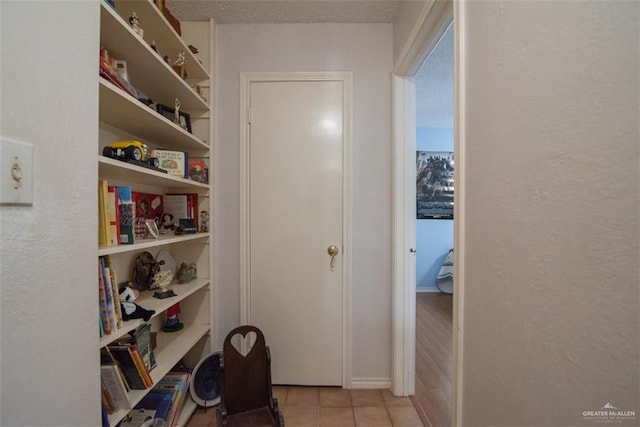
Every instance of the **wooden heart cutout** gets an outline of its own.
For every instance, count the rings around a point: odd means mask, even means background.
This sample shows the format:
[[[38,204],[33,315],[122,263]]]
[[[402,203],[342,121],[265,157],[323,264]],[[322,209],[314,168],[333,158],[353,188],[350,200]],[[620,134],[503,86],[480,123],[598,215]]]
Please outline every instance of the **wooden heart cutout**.
[[[257,339],[257,335],[255,331],[251,331],[244,335],[238,333],[234,335],[231,341],[232,345],[238,353],[244,357],[251,351]]]

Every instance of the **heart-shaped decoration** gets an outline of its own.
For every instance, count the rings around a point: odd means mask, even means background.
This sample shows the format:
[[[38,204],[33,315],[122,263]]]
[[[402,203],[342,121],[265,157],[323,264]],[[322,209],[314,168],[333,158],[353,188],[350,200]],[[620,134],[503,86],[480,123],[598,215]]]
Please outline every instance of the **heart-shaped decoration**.
[[[232,337],[231,342],[232,345],[238,353],[244,357],[246,357],[252,349],[257,339],[257,335],[255,331],[251,331],[244,335],[238,333]]]

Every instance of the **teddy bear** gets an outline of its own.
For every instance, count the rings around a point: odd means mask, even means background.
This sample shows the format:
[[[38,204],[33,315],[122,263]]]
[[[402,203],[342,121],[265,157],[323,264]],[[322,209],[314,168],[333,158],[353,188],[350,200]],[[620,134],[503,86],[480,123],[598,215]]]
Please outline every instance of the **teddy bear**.
[[[141,318],[145,321],[148,321],[155,312],[155,310],[147,310],[138,305],[134,302],[138,296],[138,292],[129,286],[124,286],[119,291],[119,298],[121,306],[122,316],[123,320],[126,321],[130,319],[136,319]]]

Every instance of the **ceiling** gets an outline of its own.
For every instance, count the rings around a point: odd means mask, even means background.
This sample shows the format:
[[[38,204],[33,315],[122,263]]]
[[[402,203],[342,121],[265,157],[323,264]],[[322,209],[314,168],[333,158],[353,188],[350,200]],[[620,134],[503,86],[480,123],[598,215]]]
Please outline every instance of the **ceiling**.
[[[213,19],[219,24],[242,23],[392,23],[398,1],[394,0],[166,0],[165,6],[181,21],[199,21]]]
[[[166,0],[166,6],[176,18],[182,21],[205,21],[213,18],[217,24],[262,23],[392,23],[399,0]],[[449,128],[453,127],[453,32],[451,26],[420,69],[416,76],[417,108],[417,127],[440,127]]]

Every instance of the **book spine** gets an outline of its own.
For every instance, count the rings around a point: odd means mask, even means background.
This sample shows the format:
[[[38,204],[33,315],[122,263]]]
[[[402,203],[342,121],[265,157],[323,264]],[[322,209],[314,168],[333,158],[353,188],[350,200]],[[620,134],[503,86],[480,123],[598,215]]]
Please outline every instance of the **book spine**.
[[[107,313],[111,330],[114,331],[117,329],[117,324],[116,313],[114,303],[114,297],[112,285],[111,280],[111,274],[110,270],[107,266],[105,257],[100,257],[100,260],[102,268],[102,274],[104,281],[104,285],[106,297],[107,309]]]
[[[105,258],[105,263],[109,270],[110,274],[110,278],[113,296],[113,303],[115,311],[115,316],[117,329],[123,328],[123,321],[120,301],[119,296],[119,291],[116,273],[114,269],[111,264],[111,260],[108,254]]]
[[[120,244],[134,244],[134,231],[135,209],[132,198],[132,188],[129,186],[117,186],[117,191],[119,206],[118,206],[120,218]]]
[[[104,335],[111,335],[111,327],[109,321],[108,311],[107,306],[107,298],[103,273],[103,270],[101,258],[98,258],[98,271],[99,277],[98,282],[99,290],[99,294],[100,316],[102,328]]]
[[[106,247],[110,246],[110,242],[108,238],[108,214],[107,210],[108,198],[108,182],[105,180],[99,180],[98,186],[99,218],[98,228],[99,234],[98,233],[99,246]]]
[[[117,222],[117,205],[116,188],[113,186],[108,186],[107,208],[108,222],[108,234],[109,246],[114,246],[118,245],[119,236],[118,235],[119,224]]]
[[[153,386],[153,381],[150,375],[149,371],[144,363],[139,351],[135,345],[129,345],[129,351],[131,355],[135,365],[146,387],[150,387]]]

